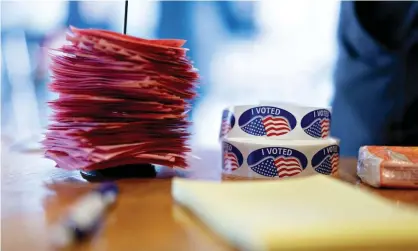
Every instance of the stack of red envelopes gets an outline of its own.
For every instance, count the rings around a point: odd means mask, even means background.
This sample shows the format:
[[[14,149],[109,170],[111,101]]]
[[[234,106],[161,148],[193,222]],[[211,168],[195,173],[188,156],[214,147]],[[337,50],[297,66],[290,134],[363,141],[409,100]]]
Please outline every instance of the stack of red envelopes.
[[[67,39],[70,43],[61,47],[52,57],[52,81],[49,88],[53,91],[59,93],[59,98],[49,103],[54,113],[44,141],[45,155],[56,162],[58,167],[71,170],[95,170],[131,164],[157,164],[172,167],[186,168],[185,154],[190,151],[186,143],[189,137],[187,115],[189,101],[195,97],[195,86],[198,79],[197,71],[186,57],[187,49],[183,48],[184,40],[147,40],[108,31],[88,29],[78,29],[71,27],[72,34],[67,34]]]

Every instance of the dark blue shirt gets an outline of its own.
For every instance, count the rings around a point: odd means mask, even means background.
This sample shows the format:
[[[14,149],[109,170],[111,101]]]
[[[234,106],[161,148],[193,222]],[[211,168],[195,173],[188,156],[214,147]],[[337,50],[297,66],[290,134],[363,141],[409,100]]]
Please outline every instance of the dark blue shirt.
[[[418,2],[342,2],[337,36],[339,49],[334,78],[335,86],[335,94],[333,102],[333,119],[331,129],[332,135],[341,139],[341,156],[357,156],[359,147],[363,145],[377,144],[390,145],[418,145]]]

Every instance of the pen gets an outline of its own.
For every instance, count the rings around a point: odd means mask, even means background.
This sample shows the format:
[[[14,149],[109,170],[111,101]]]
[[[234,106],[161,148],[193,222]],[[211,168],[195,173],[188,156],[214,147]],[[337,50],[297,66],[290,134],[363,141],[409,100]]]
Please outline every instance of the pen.
[[[102,219],[107,208],[115,202],[118,192],[118,188],[116,184],[112,183],[107,183],[102,185],[85,195],[72,206],[68,214],[57,224],[52,227],[50,235],[52,244],[57,247],[64,247],[76,242],[80,241],[86,237],[94,233]]]

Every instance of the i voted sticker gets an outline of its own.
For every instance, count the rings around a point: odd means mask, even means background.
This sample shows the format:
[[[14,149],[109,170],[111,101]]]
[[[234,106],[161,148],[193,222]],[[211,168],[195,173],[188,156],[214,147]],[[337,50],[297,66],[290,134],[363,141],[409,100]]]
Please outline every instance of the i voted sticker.
[[[296,125],[296,119],[293,114],[285,110],[276,107],[268,106],[259,106],[246,110],[239,118],[238,124],[241,129],[248,134],[256,136],[266,136],[268,137],[285,135],[294,129]]]
[[[233,145],[229,143],[225,142],[223,142],[223,169],[226,171],[234,171],[241,167],[243,163],[243,156],[241,152]]]
[[[249,168],[256,173],[265,176],[270,177],[274,177],[278,176],[279,178],[288,177],[296,175],[300,173],[306,168],[307,164],[307,160],[306,156],[302,153],[296,150],[290,148],[278,147],[268,147],[264,148],[258,149],[249,154],[247,161]]]
[[[222,116],[222,120],[220,132],[220,138],[224,137],[226,135],[231,131],[235,124],[235,118],[234,114],[230,111],[228,110],[224,110]]]
[[[339,146],[337,145],[332,145],[327,147],[326,147],[317,152],[313,157],[311,162],[313,167],[316,172],[327,175],[333,174],[338,170],[339,158]]]
[[[331,115],[329,111],[325,109],[319,109],[311,112],[310,112],[303,117],[301,121],[301,126],[302,128],[305,132],[306,133],[312,137],[317,138],[324,138],[328,137],[330,129],[330,127]]]

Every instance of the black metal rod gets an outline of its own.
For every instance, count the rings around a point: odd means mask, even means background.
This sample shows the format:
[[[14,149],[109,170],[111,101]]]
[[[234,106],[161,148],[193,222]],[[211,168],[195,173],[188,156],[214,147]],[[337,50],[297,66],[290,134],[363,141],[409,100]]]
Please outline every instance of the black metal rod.
[[[128,11],[128,0],[125,1],[125,5],[124,20],[124,28],[123,32],[126,36],[127,29],[127,25]]]

